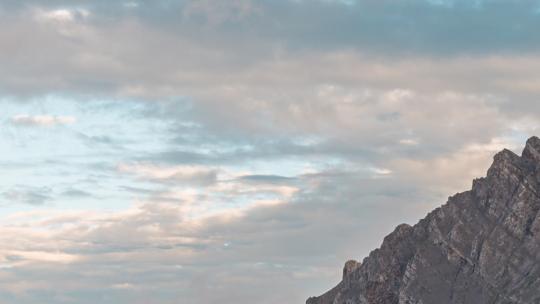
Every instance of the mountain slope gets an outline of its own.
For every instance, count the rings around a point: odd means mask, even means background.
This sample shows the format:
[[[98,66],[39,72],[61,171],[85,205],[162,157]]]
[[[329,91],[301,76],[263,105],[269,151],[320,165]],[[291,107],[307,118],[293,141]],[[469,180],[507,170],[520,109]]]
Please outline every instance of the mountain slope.
[[[342,281],[334,288],[321,296],[308,299],[306,304],[433,304],[460,303],[465,304],[540,303],[540,138],[533,137],[528,140],[521,157],[508,150],[504,150],[495,155],[493,164],[489,169],[486,177],[474,180],[471,190],[451,196],[447,203],[431,212],[414,226],[401,225],[385,238],[380,248],[373,251],[360,263],[350,261],[346,263]]]

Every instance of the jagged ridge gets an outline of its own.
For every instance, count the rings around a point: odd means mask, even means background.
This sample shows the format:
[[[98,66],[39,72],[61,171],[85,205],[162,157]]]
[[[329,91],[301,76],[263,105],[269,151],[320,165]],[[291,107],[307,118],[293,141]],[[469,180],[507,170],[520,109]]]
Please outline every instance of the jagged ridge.
[[[308,299],[306,304],[441,304],[460,303],[465,304],[540,303],[540,138],[533,137],[528,140],[521,157],[506,149],[496,154],[485,178],[475,179],[471,190],[451,196],[446,204],[434,210],[412,227],[405,224],[399,226],[385,238],[380,248],[373,251],[360,263],[349,261],[344,268],[342,282],[322,296]]]

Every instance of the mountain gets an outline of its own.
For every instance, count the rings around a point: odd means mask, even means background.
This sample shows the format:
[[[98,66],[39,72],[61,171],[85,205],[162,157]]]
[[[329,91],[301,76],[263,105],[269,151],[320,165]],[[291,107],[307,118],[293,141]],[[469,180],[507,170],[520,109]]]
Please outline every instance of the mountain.
[[[380,248],[373,251],[362,262],[350,261],[345,264],[342,282],[322,296],[309,298],[306,304],[465,304],[540,303],[540,138],[533,137],[528,140],[521,156],[505,149],[494,156],[494,160],[485,177],[473,180],[471,190],[451,196],[447,203],[431,212],[414,226],[402,224],[385,238]]]

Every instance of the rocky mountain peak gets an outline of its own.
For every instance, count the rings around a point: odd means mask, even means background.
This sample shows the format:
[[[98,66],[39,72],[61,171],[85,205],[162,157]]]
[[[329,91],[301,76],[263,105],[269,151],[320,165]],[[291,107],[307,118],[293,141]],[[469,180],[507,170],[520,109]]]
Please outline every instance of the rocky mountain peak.
[[[496,154],[486,177],[475,179],[471,190],[451,196],[447,203],[431,212],[414,226],[402,224],[385,238],[380,248],[373,251],[360,263],[351,260],[345,264],[342,281],[334,288],[321,296],[308,299],[307,304],[475,304],[540,303],[540,139],[532,136],[527,142],[521,157],[506,149]]]
[[[522,157],[527,160],[538,163],[540,162],[540,138],[539,138],[535,136],[528,139],[525,147],[522,154]]]
[[[358,268],[360,267],[360,265],[362,264],[355,260],[350,260],[345,263],[343,271],[343,279],[347,278],[350,274]]]

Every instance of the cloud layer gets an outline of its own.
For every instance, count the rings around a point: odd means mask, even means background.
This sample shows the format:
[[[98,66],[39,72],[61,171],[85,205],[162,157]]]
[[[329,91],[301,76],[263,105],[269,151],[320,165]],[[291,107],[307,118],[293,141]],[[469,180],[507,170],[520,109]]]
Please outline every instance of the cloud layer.
[[[398,223],[413,223],[456,191],[467,190],[472,178],[484,175],[494,153],[505,147],[518,151],[527,136],[538,134],[539,61],[537,32],[540,4],[536,1],[279,1],[68,1],[0,1],[0,88],[2,153],[0,249],[0,301],[4,303],[179,303],[295,303],[303,303],[308,296],[319,293],[339,279],[341,263],[350,258],[361,259]]]

